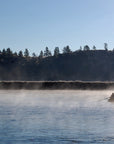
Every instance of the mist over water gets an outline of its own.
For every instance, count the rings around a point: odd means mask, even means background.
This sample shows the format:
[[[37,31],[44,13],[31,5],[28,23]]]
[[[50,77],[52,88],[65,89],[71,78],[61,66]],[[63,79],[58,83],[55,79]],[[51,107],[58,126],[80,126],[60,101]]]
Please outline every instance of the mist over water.
[[[110,144],[114,144],[114,103],[108,102],[108,99],[111,95],[113,91],[109,90],[101,91],[95,91],[61,90],[43,90],[45,91],[39,90],[6,90],[8,91],[1,90],[0,93],[0,142],[3,144],[26,144],[24,143],[31,144],[63,144],[86,143],[93,143],[97,144],[99,143]]]

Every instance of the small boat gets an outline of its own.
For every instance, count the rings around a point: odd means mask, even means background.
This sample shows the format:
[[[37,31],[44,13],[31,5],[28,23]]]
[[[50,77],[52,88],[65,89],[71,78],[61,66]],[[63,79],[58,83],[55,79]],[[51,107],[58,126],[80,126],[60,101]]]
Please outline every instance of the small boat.
[[[111,96],[108,100],[110,102],[114,102],[114,94],[113,92]]]

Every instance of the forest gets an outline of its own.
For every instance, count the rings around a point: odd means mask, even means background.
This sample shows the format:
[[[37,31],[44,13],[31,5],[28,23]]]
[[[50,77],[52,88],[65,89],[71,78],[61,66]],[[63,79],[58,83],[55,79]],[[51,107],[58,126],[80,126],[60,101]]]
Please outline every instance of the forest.
[[[62,53],[60,53],[59,47],[55,47],[53,54],[52,53],[47,46],[43,52],[42,50],[38,56],[34,52],[31,56],[29,53],[29,49],[25,49],[25,51],[14,52],[9,48],[0,50],[0,80],[3,81],[64,81],[62,80],[69,81],[79,81],[77,80],[86,81],[113,81],[114,79],[114,50],[108,50],[108,45],[106,42],[104,45],[104,49],[97,49],[94,45],[90,50],[90,46],[86,45],[82,48],[81,46],[78,50],[74,51],[73,52],[69,46],[65,46],[62,51]]]

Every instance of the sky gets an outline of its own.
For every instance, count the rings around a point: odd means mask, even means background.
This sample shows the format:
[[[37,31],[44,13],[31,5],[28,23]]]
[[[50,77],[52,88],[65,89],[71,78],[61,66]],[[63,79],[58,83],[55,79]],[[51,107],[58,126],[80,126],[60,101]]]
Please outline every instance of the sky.
[[[38,55],[41,50],[45,50],[46,45],[53,53],[54,48],[58,46],[61,50],[67,45],[69,45],[72,51],[79,50],[80,46],[89,45],[91,49],[94,44],[97,49],[104,49],[104,43],[108,43],[108,48],[113,50],[114,46],[114,0],[0,0],[0,49],[6,48],[10,47],[13,51],[25,50],[27,47],[31,54],[34,52]]]

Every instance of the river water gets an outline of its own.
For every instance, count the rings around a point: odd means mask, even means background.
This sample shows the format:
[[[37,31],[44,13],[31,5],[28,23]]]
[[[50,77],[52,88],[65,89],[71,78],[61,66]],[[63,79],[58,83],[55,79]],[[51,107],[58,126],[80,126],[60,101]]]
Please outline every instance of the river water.
[[[108,102],[108,98],[111,95],[112,91],[86,91],[64,90],[44,90],[46,91],[38,90],[7,90],[5,91],[1,90],[0,93],[0,143],[3,144],[73,144],[77,143],[82,144],[90,144],[92,143],[97,144],[101,143],[102,144],[114,144],[114,103]]]

